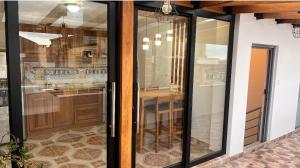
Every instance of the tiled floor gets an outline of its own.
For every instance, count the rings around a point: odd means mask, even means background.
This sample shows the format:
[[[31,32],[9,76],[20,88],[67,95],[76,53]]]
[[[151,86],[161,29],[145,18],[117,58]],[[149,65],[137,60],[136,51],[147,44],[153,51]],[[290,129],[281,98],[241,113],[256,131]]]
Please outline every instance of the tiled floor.
[[[181,143],[180,138],[175,139],[171,148],[168,148],[168,146],[167,142],[161,142],[160,145],[160,149],[156,154],[154,148],[153,136],[151,139],[150,135],[147,139],[148,141],[145,146],[144,144],[143,153],[141,153],[137,152],[137,157],[136,161],[137,163],[137,168],[154,168],[152,167],[158,168],[165,167],[176,163],[181,162],[182,154],[182,147]],[[198,158],[212,151],[207,148],[209,148],[208,144],[200,141],[194,138],[192,138],[191,148],[192,148],[190,157],[194,158]]]
[[[251,152],[247,153],[236,159],[227,161],[226,163],[222,165],[214,166],[213,162],[206,164],[201,165],[203,166],[195,166],[195,168],[252,168],[300,168],[300,131],[299,128],[296,132],[287,137],[283,139],[272,142],[267,144],[263,147]]]
[[[33,155],[31,168],[42,163],[45,168],[95,168],[106,167],[106,145],[105,126],[93,126],[95,127],[90,127],[68,130],[51,134],[47,134],[29,138],[26,142],[26,146],[30,149],[30,153]],[[244,153],[242,156],[236,159],[231,159],[226,158],[225,164],[222,165],[214,164],[213,160],[195,168],[278,168],[300,168],[300,129],[286,138],[267,144],[263,147],[253,151]],[[167,148],[166,142],[162,142],[160,150],[157,154],[154,151],[154,144],[150,142],[154,139],[148,136],[148,142],[144,147],[143,153],[137,153],[137,168],[157,168],[166,166],[181,160],[181,143],[179,140],[175,141],[171,148]],[[197,149],[195,153],[191,152],[191,156],[195,155],[199,156],[210,151],[207,144],[194,139],[191,144],[193,149]]]
[[[81,128],[72,129],[50,134],[41,135],[33,137],[28,138],[25,144],[29,149],[33,157],[30,161],[32,165],[30,167],[34,168],[38,165],[43,164],[44,168],[95,168],[106,167],[106,140],[105,125],[101,126],[97,126]]]
[[[94,127],[89,127],[67,130],[28,138],[25,144],[29,149],[33,157],[30,161],[31,163],[30,168],[36,168],[37,165],[43,164],[44,168],[97,168],[106,167],[106,139],[105,126],[92,126]],[[147,138],[142,153],[137,153],[136,160],[138,168],[161,168],[181,161],[182,153],[181,151],[182,145],[179,137],[174,139],[173,145],[168,149],[167,142],[161,141],[159,153],[155,153],[154,148],[154,137],[149,135],[144,138]],[[194,138],[193,137],[191,145],[193,150],[191,152],[191,157],[200,157],[212,151],[208,149],[209,145]]]

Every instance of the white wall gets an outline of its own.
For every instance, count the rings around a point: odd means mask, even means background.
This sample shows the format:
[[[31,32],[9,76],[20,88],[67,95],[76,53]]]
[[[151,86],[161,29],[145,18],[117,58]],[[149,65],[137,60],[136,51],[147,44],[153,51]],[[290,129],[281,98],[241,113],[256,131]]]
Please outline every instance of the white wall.
[[[278,24],[273,20],[270,19],[258,20],[251,14],[242,14],[236,16],[235,35],[233,53],[233,62],[231,92],[229,112],[228,138],[227,149],[227,154],[232,155],[242,152],[244,147],[244,133],[246,112],[248,83],[251,51],[252,43],[273,45],[277,46],[277,55],[276,55],[273,79],[273,93],[271,103],[267,140],[271,140],[295,130],[295,125],[297,106],[297,101],[300,78],[300,39],[293,38],[292,33],[292,26],[289,24]]]

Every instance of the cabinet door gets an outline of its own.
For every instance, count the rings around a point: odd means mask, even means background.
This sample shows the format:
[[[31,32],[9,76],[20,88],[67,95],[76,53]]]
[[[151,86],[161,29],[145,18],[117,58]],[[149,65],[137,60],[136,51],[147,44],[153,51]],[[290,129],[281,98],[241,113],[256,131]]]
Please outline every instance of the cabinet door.
[[[73,101],[73,97],[59,97],[55,96],[53,99],[53,104],[54,110],[55,108],[53,115],[54,113],[53,119],[54,117],[54,127],[66,127],[70,126],[74,124],[74,118]]]
[[[101,94],[93,94],[89,95],[77,96],[75,99],[75,104],[74,108],[76,116],[75,115],[76,124],[83,125],[91,125],[98,124],[102,121],[103,109],[103,95]]]
[[[53,126],[53,121],[52,117],[53,109],[52,95],[51,95],[44,93],[40,93],[38,94],[31,94],[27,96],[27,116],[28,114],[27,120],[28,124],[27,122],[29,132],[39,131],[52,128]]]

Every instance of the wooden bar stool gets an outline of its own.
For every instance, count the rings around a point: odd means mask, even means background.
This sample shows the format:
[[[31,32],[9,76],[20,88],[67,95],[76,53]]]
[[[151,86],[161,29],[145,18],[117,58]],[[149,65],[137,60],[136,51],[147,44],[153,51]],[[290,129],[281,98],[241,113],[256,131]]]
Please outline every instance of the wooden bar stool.
[[[164,138],[168,138],[168,147],[170,148],[172,144],[172,97],[170,96],[165,96],[161,97],[157,97],[156,100],[155,120],[155,128],[152,128],[148,129],[147,126],[146,119],[147,117],[145,112],[144,118],[145,128],[145,132],[147,132],[155,136],[155,150],[156,154],[159,150],[160,144],[160,139]],[[167,126],[165,126],[164,127],[162,117],[165,115],[167,115]],[[167,133],[163,134],[163,132],[164,131]]]

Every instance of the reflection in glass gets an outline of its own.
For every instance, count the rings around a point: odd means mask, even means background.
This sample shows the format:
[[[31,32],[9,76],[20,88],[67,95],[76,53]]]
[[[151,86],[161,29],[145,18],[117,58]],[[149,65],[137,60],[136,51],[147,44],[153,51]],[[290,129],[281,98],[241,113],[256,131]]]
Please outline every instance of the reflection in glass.
[[[223,122],[224,116],[225,88],[226,82],[227,50],[229,31],[229,23],[227,22],[197,17],[196,37],[195,56],[193,94],[192,117],[191,144],[191,160],[195,159],[214,152],[220,151],[222,148]]]
[[[158,14],[153,12],[138,11],[138,40],[137,44],[138,62],[138,71],[139,95],[138,125],[136,144],[137,149],[136,158],[137,164],[146,167],[163,167],[181,162],[182,150],[182,142],[184,103],[185,68],[187,36],[187,19],[183,17],[175,16],[169,18],[163,21],[158,21]]]
[[[8,104],[8,89],[7,72],[6,55],[5,26],[5,19],[0,20],[0,138],[9,132],[9,123]],[[0,16],[4,16],[5,13],[4,8],[4,3],[2,0],[0,3]],[[9,136],[6,136],[1,143],[5,143],[9,142]]]
[[[29,147],[30,151],[33,155],[32,164],[44,164],[44,167],[90,167],[94,165],[102,166],[106,166],[106,100],[107,64],[107,5],[94,2],[83,1],[76,4],[66,4],[65,1],[41,1],[37,2],[29,1],[19,1],[19,19],[20,51],[23,99],[24,119],[24,135],[26,139],[25,145]]]

